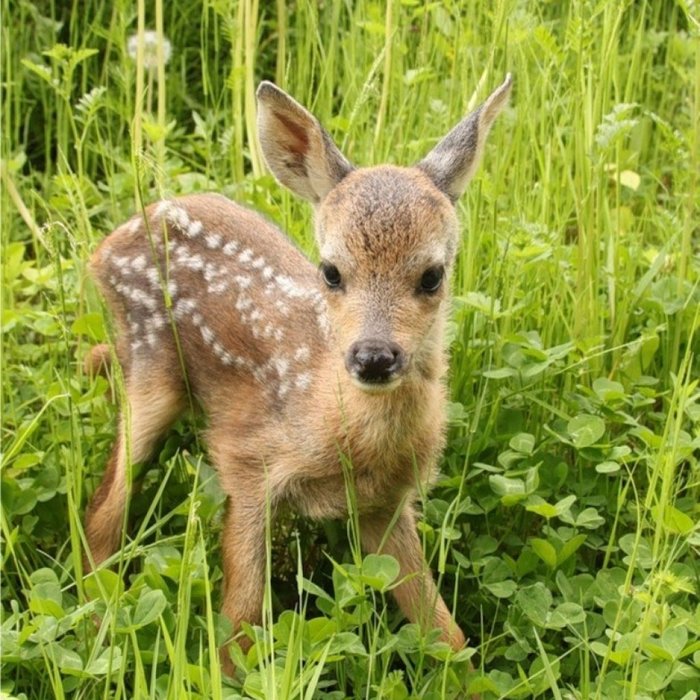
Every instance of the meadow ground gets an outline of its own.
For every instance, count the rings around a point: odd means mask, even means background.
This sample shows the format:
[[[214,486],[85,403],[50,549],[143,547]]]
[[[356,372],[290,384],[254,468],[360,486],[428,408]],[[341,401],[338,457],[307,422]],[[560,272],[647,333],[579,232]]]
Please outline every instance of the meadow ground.
[[[700,687],[699,518],[700,391],[698,387],[700,104],[700,7],[691,0],[461,3],[302,1],[286,6],[254,0],[156,3],[2,0],[1,226],[2,230],[2,698],[448,698],[479,690],[486,698],[696,698]],[[101,238],[145,203],[165,196],[212,189],[258,209],[277,222],[314,259],[310,208],[280,188],[263,167],[253,128],[257,80],[273,79],[315,112],[354,163],[413,163],[510,71],[516,80],[511,104],[493,130],[482,167],[459,206],[463,228],[450,325],[450,433],[437,487],[423,497],[420,535],[443,592],[472,643],[457,655],[400,619],[387,593],[395,575],[391,560],[363,562],[348,544],[344,522],[316,526],[287,516],[270,534],[265,621],[234,682],[222,679],[215,649],[228,630],[219,613],[221,500],[196,421],[182,421],[139,475],[142,485],[130,508],[131,529],[115,567],[86,580],[81,567],[82,513],[102,471],[114,433],[116,380],[85,377],[80,361],[91,344],[111,339],[109,320],[86,275],[86,260]],[[132,58],[127,42],[140,26],[163,30],[172,48]]]

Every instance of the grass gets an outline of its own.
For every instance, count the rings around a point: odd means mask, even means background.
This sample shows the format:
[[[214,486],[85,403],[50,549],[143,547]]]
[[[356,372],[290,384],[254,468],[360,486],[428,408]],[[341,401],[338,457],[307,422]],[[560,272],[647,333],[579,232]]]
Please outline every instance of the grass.
[[[2,2],[2,428],[2,696],[10,698],[437,698],[481,691],[486,698],[696,698],[700,684],[699,521],[700,391],[698,387],[700,103],[700,14],[691,1],[533,3],[300,2],[291,6],[247,0],[183,3]],[[260,78],[274,79],[315,112],[354,163],[413,162],[510,71],[515,75],[515,96],[492,133],[482,169],[459,206],[465,234],[454,281],[449,442],[437,487],[423,498],[420,530],[426,554],[472,645],[456,656],[400,619],[388,595],[396,573],[388,558],[361,559],[344,523],[311,524],[288,516],[269,528],[265,626],[248,631],[257,641],[234,682],[222,681],[215,648],[228,631],[218,612],[221,571],[218,541],[222,500],[195,422],[183,422],[170,434],[156,459],[141,468],[142,488],[131,504],[131,525],[114,568],[84,580],[81,567],[82,513],[106,460],[116,418],[109,381],[84,376],[81,361],[89,345],[110,337],[102,306],[86,277],[86,258],[102,237],[142,205],[163,195],[215,189],[258,209],[279,223],[313,257],[310,211],[265,175],[254,129],[254,87]],[[127,55],[127,38],[140,27],[164,33],[172,45],[172,58]]]

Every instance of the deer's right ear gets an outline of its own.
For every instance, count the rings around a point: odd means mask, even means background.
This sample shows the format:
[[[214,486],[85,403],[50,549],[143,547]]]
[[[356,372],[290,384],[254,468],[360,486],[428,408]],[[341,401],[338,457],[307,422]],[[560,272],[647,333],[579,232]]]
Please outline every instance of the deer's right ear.
[[[272,83],[265,81],[259,85],[257,92],[258,108],[258,130],[261,146],[268,165],[277,179],[292,191],[316,204],[320,203],[331,189],[353,169],[315,117],[286,93]]]

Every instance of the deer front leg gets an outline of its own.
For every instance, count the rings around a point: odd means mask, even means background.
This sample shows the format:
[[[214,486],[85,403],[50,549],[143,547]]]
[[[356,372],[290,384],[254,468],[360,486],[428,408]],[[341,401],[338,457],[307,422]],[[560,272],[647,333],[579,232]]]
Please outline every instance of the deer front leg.
[[[234,492],[229,492],[222,541],[222,552],[224,577],[222,611],[233,624],[233,635],[238,634],[242,622],[257,624],[261,619],[265,578],[265,497],[247,490],[240,482]],[[220,648],[220,659],[224,673],[230,676],[234,674],[234,666],[229,653],[230,639]],[[251,641],[244,636],[239,642],[244,651],[251,646]]]
[[[403,581],[392,590],[400,608],[409,620],[419,624],[424,631],[439,627],[441,631],[441,639],[451,645],[453,649],[458,650],[464,646],[466,640],[462,631],[454,620],[442,597],[439,593],[424,557],[416,529],[416,518],[412,506],[405,505],[395,523],[391,526],[391,515],[373,513],[363,516],[360,521],[362,545],[366,551],[392,555],[400,565],[399,579]],[[390,526],[391,530],[384,536]]]

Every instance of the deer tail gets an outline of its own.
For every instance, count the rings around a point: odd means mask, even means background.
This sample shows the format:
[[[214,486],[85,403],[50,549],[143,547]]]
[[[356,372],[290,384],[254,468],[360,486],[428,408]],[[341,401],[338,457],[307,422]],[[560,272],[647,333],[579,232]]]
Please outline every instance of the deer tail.
[[[83,364],[85,373],[91,376],[101,375],[105,376],[110,368],[112,360],[110,346],[107,344],[99,344],[91,348],[85,356]]]

